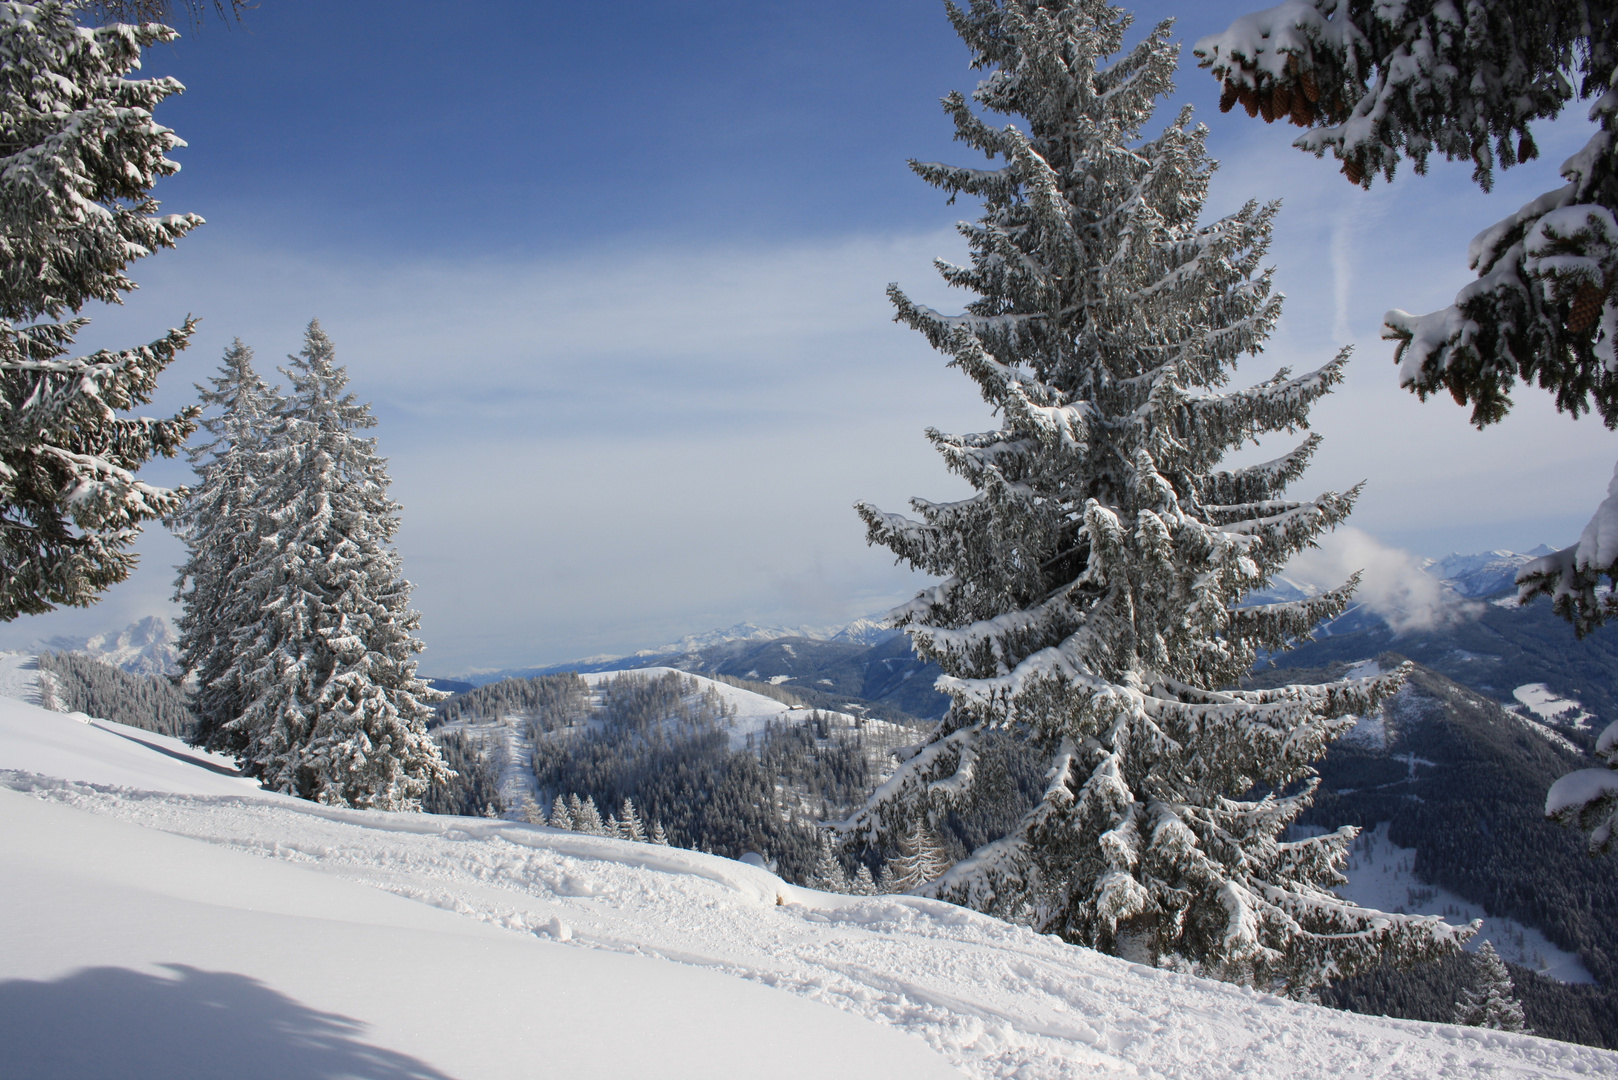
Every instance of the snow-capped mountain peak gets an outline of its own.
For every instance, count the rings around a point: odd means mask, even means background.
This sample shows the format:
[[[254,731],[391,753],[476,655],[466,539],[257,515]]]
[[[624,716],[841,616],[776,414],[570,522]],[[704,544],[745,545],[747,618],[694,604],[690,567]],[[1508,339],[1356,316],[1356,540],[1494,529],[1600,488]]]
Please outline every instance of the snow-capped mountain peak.
[[[1541,545],[1526,553],[1497,550],[1471,554],[1452,553],[1441,558],[1425,560],[1420,564],[1422,569],[1431,576],[1448,583],[1455,592],[1464,597],[1478,597],[1487,596],[1514,587],[1516,574],[1523,565],[1534,559],[1550,553],[1552,549],[1545,545]]]
[[[87,637],[54,637],[36,643],[36,649],[87,654],[112,666],[135,674],[156,675],[171,675],[180,671],[176,635],[167,621],[160,616],[148,616],[115,632],[108,632]]]
[[[845,625],[826,627],[804,626],[763,626],[750,622],[742,622],[729,627],[689,635],[653,650],[643,650],[635,655],[664,655],[696,652],[716,645],[734,642],[769,641],[794,637],[817,641],[834,641],[865,645],[876,644],[893,636],[898,632],[886,627],[879,616],[864,616]]]

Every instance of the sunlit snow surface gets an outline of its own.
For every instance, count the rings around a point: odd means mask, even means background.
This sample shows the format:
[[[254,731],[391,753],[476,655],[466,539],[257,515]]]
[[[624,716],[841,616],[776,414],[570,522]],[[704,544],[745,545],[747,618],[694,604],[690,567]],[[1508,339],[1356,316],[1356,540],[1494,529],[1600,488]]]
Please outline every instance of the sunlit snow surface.
[[[1513,689],[1513,696],[1523,709],[1548,722],[1553,722],[1563,726],[1584,729],[1592,727],[1596,717],[1587,711],[1578,700],[1562,697],[1552,692],[1545,683],[1530,683]]]
[[[0,700],[0,970],[0,1073],[32,1077],[365,1077],[497,1080],[502,1077],[1092,1077],[1568,1077],[1618,1074],[1618,1054],[1524,1036],[1339,1013],[1109,959],[949,905],[907,897],[847,898],[791,887],[763,870],[717,857],[500,821],[342,811],[255,793],[172,740]]]

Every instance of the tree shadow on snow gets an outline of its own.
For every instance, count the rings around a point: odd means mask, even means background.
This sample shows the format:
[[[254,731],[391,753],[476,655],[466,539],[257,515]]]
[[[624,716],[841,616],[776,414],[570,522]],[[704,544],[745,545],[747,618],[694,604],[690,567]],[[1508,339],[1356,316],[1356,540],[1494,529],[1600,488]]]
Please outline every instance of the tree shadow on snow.
[[[174,978],[113,967],[84,969],[55,981],[0,981],[0,1075],[27,1080],[350,1080],[452,1080],[445,1073],[413,1057],[360,1041],[363,1023],[340,1015],[313,1010],[245,975],[164,964]]]

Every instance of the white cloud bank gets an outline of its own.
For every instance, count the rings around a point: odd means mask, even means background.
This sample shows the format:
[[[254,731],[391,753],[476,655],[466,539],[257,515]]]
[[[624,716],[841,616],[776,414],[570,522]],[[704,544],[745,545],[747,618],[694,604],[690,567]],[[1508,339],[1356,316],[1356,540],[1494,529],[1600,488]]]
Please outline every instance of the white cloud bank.
[[[1417,557],[1405,550],[1390,546],[1358,528],[1343,526],[1321,538],[1320,547],[1304,551],[1294,558],[1283,573],[1285,577],[1324,589],[1338,587],[1356,571],[1362,575],[1355,599],[1385,620],[1396,633],[1434,629],[1475,617],[1484,609],[1482,604],[1459,597],[1441,581],[1424,572]]]

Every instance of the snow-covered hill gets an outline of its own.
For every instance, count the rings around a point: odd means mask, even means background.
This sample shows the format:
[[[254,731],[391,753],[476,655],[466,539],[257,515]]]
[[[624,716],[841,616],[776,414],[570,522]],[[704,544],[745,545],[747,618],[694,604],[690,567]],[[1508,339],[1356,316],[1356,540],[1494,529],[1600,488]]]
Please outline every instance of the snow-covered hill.
[[[762,869],[717,857],[490,820],[342,811],[255,792],[224,765],[161,737],[0,699],[0,926],[0,1043],[7,1074],[33,1078],[338,1077],[423,1078],[582,1077],[1183,1077],[1581,1077],[1618,1074],[1618,1054],[1536,1038],[1340,1013],[1106,958],[952,906],[912,897],[837,897],[791,886]]]

